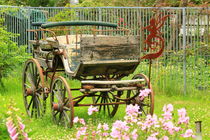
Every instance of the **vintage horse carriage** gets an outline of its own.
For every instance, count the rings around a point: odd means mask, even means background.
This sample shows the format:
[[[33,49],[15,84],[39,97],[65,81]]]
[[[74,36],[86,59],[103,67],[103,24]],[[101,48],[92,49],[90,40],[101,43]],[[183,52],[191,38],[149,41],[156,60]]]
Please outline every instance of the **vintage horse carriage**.
[[[65,126],[72,127],[74,115],[74,108],[82,106],[99,106],[99,111],[103,111],[111,117],[113,117],[116,113],[120,104],[138,104],[143,115],[153,114],[154,106],[154,94],[149,79],[143,74],[135,74],[132,79],[126,78],[135,71],[140,62],[140,37],[130,35],[130,30],[118,27],[116,24],[102,22],[84,21],[70,21],[68,22],[38,23],[33,23],[34,26],[39,26],[39,29],[31,30],[30,31],[35,33],[35,40],[30,40],[33,50],[33,58],[26,61],[23,72],[23,94],[24,102],[27,114],[31,117],[41,117],[46,111],[46,101],[49,95],[53,119],[57,123]],[[146,88],[151,89],[151,93],[141,101],[139,97],[140,91]],[[79,81],[79,87],[73,88],[68,79],[75,79]],[[86,97],[90,97],[90,100],[83,101]]]

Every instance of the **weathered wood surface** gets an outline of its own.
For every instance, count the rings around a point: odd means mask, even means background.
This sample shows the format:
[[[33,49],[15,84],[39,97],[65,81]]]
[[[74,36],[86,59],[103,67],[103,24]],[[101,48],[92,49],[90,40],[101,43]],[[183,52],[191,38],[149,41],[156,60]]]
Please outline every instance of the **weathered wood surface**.
[[[95,36],[97,37],[82,37],[81,40],[80,44],[81,50],[81,60],[84,61],[103,60],[123,59],[138,59],[139,56],[140,44],[139,36],[113,36],[99,37]]]
[[[39,47],[43,50],[50,50],[54,48],[58,48],[59,46],[58,42],[54,41],[44,40],[37,40],[39,41],[33,40],[29,40],[29,43],[33,45],[32,46],[35,48],[33,49],[37,49]]]
[[[89,92],[105,92],[112,91],[112,88],[93,88],[95,89],[90,89]],[[119,91],[132,90],[137,90],[137,87],[120,87],[122,88],[117,88],[114,90]],[[80,89],[81,92],[86,92],[86,89]]]
[[[90,76],[99,75],[116,74],[122,74],[127,75],[134,72],[134,71],[138,65],[139,64],[139,60],[126,60],[116,61],[112,62],[111,60],[106,63],[106,61],[98,61],[97,63],[93,61],[89,61],[88,63],[84,62],[81,63],[78,70],[76,74],[76,76]]]
[[[106,84],[111,85],[120,84],[124,84],[137,83],[145,81],[144,79],[135,79],[131,80],[122,80],[108,81],[93,80],[85,80],[80,82],[83,84],[93,84],[98,85],[96,84],[102,85]]]

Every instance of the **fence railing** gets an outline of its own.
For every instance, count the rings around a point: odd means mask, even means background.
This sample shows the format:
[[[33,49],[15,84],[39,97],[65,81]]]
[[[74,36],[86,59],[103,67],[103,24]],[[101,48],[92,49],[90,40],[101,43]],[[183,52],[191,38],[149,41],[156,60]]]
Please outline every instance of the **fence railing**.
[[[26,30],[36,28],[31,26],[31,22],[42,22],[65,21],[83,20],[94,21],[100,21],[116,23],[120,26],[131,30],[132,35],[140,35],[141,42],[140,46],[141,50],[145,47],[145,38],[150,33],[142,28],[148,25],[151,18],[158,13],[165,15],[172,15],[166,21],[164,25],[161,29],[162,35],[165,40],[165,44],[166,48],[163,56],[159,59],[153,62],[152,82],[159,91],[160,92],[165,92],[170,94],[177,93],[183,94],[190,93],[203,92],[208,91],[210,83],[209,80],[210,74],[209,70],[210,42],[210,8],[197,8],[193,7],[185,8],[161,7],[163,8],[145,7],[78,7],[74,8],[62,7],[10,7],[0,6],[1,16],[4,19],[3,24],[9,32],[17,33],[19,36],[12,39],[20,45],[28,45],[28,51],[32,50],[28,44],[28,40],[32,40],[35,35]],[[148,73],[148,62],[144,61],[140,65],[138,72]],[[142,50],[141,57],[144,53]]]

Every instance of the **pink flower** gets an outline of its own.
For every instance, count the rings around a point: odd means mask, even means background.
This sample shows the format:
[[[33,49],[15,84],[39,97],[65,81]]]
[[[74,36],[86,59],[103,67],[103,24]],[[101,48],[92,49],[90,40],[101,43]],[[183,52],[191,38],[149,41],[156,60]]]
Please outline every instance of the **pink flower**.
[[[192,129],[187,129],[185,133],[183,134],[181,134],[181,136],[186,138],[189,137],[193,137],[194,139],[195,135],[193,135],[193,133]]]
[[[18,115],[17,118],[18,122],[21,122],[22,120]]]
[[[157,116],[154,114],[153,116],[149,115],[147,115],[146,119],[142,125],[142,128],[140,129],[144,130],[153,126],[155,127],[159,127],[158,122]]]
[[[173,110],[173,105],[171,104],[167,104],[169,105],[164,105],[163,110],[165,112],[172,112]]]
[[[178,124],[182,124],[183,123],[188,124],[189,122],[189,117],[185,115],[187,114],[185,109],[183,108],[181,109],[179,109],[178,112],[179,119],[178,120]]]
[[[88,109],[88,115],[92,115],[94,111],[95,112],[98,112],[98,108],[97,107],[93,107],[92,104]]]
[[[111,137],[120,139],[122,135],[121,136],[121,132],[116,129],[113,129],[111,133],[110,134]]]
[[[172,119],[172,113],[171,113],[173,110],[173,105],[171,104],[167,104],[169,105],[164,105],[163,110],[165,112],[161,115],[163,116],[165,120],[169,120]]]
[[[101,136],[107,137],[105,136],[109,136],[109,133],[105,132],[101,134],[103,135]]]
[[[86,133],[87,127],[80,127],[78,130],[76,136],[78,140],[80,137],[81,136],[83,135],[83,137]]]
[[[138,136],[137,131],[137,129],[134,129],[131,134],[133,140],[137,140]]]
[[[75,117],[73,121],[75,123],[79,122],[79,118],[77,117]]]
[[[97,129],[101,129],[102,127],[101,123],[99,123]]]
[[[122,130],[126,131],[129,130],[129,126],[128,128],[127,123],[120,120],[117,120],[113,125],[114,130],[115,129]]]
[[[81,119],[80,117],[79,122],[84,125],[86,124],[84,119],[82,118]]]
[[[139,112],[139,106],[137,104],[133,105],[131,104],[127,106],[126,109],[126,114],[129,116],[138,116]]]
[[[181,128],[179,127],[174,127],[174,130],[177,132],[181,130]]]
[[[140,90],[140,95],[139,93],[140,99],[140,100],[144,100],[144,98],[148,96],[151,92],[151,89],[143,89],[145,90]]]
[[[14,137],[12,136],[16,135],[17,131],[17,128],[15,127],[9,130],[8,128],[8,131],[10,135],[10,137]]]
[[[18,140],[19,133],[17,133],[13,136],[10,135],[11,140]]]
[[[163,125],[163,129],[168,131],[171,135],[174,133],[174,126],[173,122],[169,121],[167,123],[166,121]]]
[[[122,134],[122,139],[125,140],[130,140],[130,138],[128,134],[124,134],[123,136]]]
[[[164,136],[160,139],[163,140],[169,140],[168,136]]]
[[[186,115],[186,109],[184,108],[180,109],[178,109],[178,113],[179,117],[185,117]]]
[[[104,123],[103,126],[102,126],[105,131],[109,130],[109,128],[108,124]]]
[[[75,117],[73,121],[74,123],[78,123],[78,122],[84,125],[85,125],[85,122],[83,118],[81,118]]]
[[[129,130],[129,126],[128,128],[127,123],[119,120],[117,120],[117,122],[116,120],[114,124],[113,122],[112,130],[111,134],[110,132],[111,137],[121,139],[122,136],[125,140],[125,135],[123,133]]]
[[[96,131],[92,131],[92,136],[96,136]]]
[[[165,113],[161,115],[163,116],[165,120],[169,120],[172,119],[172,113],[168,112],[163,112]]]
[[[146,139],[149,140],[158,140],[156,137],[150,136]]]
[[[7,121],[9,122],[6,122],[7,129],[9,133],[14,129],[14,125],[12,121]]]
[[[12,120],[8,120],[6,123],[6,126],[9,127],[13,126],[14,125]]]
[[[25,132],[22,133],[25,138],[29,137],[27,136],[29,135]]]
[[[97,129],[99,129],[103,128],[104,132],[105,131],[109,130],[109,128],[108,124],[104,123],[103,125],[100,123],[99,122]]]
[[[156,132],[150,135],[153,137],[155,137],[160,133]]]
[[[127,123],[137,123],[138,119],[138,116],[125,116],[124,118]]]
[[[25,126],[22,122],[19,122],[20,129],[23,130],[24,130]]]
[[[189,117],[180,117],[178,121],[178,124],[183,124],[184,123],[188,124],[189,122]]]

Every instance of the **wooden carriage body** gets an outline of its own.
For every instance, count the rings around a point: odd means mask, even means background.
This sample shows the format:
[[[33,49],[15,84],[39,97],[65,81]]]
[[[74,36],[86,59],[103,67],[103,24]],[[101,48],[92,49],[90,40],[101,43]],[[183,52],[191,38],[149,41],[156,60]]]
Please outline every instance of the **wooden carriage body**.
[[[41,63],[42,67],[54,69],[55,65],[55,58],[59,60],[58,68],[63,68],[67,74],[71,76],[76,78],[82,76],[110,75],[117,74],[121,74],[128,75],[134,72],[140,61],[139,57],[140,51],[139,47],[140,43],[139,36],[131,36],[128,34],[123,36],[118,34],[112,35],[103,35],[99,34],[100,30],[94,33],[88,34],[77,33],[73,35],[72,34],[55,36],[51,37],[46,37],[40,40],[31,40],[30,42],[33,47],[34,57]],[[123,29],[114,29],[113,31],[123,32],[128,31]],[[79,32],[78,28],[76,32]],[[103,30],[104,32],[107,30]]]

